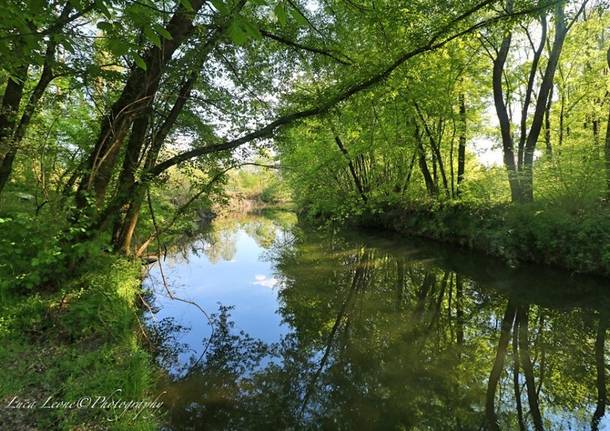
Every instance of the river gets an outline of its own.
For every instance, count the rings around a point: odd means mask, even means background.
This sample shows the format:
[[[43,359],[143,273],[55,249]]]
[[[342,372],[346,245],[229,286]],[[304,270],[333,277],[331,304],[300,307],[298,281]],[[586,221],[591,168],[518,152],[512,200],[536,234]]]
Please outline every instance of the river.
[[[607,280],[578,276],[557,269],[535,266],[510,267],[500,261],[447,245],[388,234],[356,231],[336,232],[298,227],[293,213],[278,212],[219,218],[206,230],[170,250],[162,263],[164,282],[158,264],[151,265],[145,283],[153,310],[145,315],[159,345],[158,362],[168,372],[159,387],[167,411],[166,430],[219,429],[267,429],[443,430],[516,429],[581,430],[608,428],[610,421],[603,414],[609,360],[606,330],[610,323],[610,292]]]

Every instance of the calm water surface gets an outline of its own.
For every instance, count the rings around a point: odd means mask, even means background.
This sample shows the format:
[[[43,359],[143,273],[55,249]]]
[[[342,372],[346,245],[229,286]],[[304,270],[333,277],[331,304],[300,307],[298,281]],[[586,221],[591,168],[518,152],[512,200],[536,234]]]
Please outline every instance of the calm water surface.
[[[154,313],[146,315],[160,342],[159,362],[169,373],[164,383],[167,430],[286,429],[421,430],[537,429],[554,430],[610,429],[610,420],[604,415],[609,358],[605,331],[610,324],[610,285],[604,280],[574,276],[566,272],[533,266],[512,269],[498,261],[436,243],[400,238],[377,233],[306,231],[295,226],[295,217],[288,213],[216,219],[212,228],[170,251],[162,266],[168,288],[179,298],[197,303],[201,308],[169,297],[157,264],[152,265],[145,284],[150,290]]]

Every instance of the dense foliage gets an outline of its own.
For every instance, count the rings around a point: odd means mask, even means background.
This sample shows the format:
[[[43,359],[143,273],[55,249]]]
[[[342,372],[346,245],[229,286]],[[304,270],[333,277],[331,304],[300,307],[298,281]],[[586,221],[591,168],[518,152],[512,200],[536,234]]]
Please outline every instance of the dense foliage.
[[[610,151],[604,135],[607,106],[606,36],[609,18],[604,1],[463,1],[399,3],[305,2],[267,0],[154,2],[92,1],[6,2],[0,42],[2,99],[0,122],[0,199],[5,227],[12,229],[24,207],[29,216],[65,219],[57,235],[61,255],[83,241],[101,238],[104,245],[127,254],[143,254],[151,238],[170,228],[155,225],[150,208],[167,199],[178,220],[193,206],[212,206],[232,170],[271,154],[277,156],[299,206],[311,214],[342,218],[418,202],[459,200],[473,205],[545,199],[578,207],[575,201],[603,210],[606,200]],[[476,153],[483,148],[488,156],[502,153],[503,170]]]
[[[213,210],[229,206],[232,196],[272,204],[294,201],[301,213],[315,220],[358,221],[472,246],[514,260],[537,260],[585,272],[610,273],[610,151],[609,10],[607,0],[315,0],[0,0],[0,298],[3,304],[0,337],[14,340],[0,354],[5,363],[35,350],[50,333],[66,342],[66,351],[85,362],[76,372],[94,369],[91,380],[72,375],[63,367],[48,366],[47,383],[69,382],[58,389],[68,395],[78,385],[106,389],[96,370],[96,354],[87,349],[93,337],[109,366],[135,368],[133,394],[142,395],[148,377],[141,371],[145,358],[133,336],[136,275],[126,262],[118,264],[127,281],[103,270],[121,254],[139,257],[156,254],[203,225]],[[114,346],[94,323],[113,316],[108,332],[117,334]],[[67,418],[66,427],[87,424],[90,418]],[[36,334],[16,340],[28,327]],[[7,385],[0,396],[16,389]]]

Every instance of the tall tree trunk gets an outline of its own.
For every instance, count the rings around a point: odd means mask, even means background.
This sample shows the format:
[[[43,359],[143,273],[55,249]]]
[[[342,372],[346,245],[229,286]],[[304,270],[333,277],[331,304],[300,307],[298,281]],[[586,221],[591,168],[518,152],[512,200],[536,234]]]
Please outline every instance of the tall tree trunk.
[[[8,182],[8,181],[12,172],[13,163],[17,153],[17,147],[13,144],[9,151],[5,156],[0,163],[0,194]]]
[[[546,17],[543,15],[540,20],[541,24],[541,33],[539,46],[534,51],[534,55],[530,69],[525,95],[524,102],[522,107],[520,123],[520,132],[518,148],[518,156],[517,167],[519,171],[523,168],[524,155],[527,133],[527,121],[529,106],[531,101],[535,79],[538,70],[538,66],[544,47],[546,41],[547,25]]]
[[[439,190],[438,183],[438,166],[436,152],[435,154],[434,149],[431,153],[432,171],[433,180],[435,189],[438,191]]]
[[[428,137],[432,151],[434,174],[434,181],[436,189],[438,190],[438,186],[437,165],[440,172],[443,185],[445,191],[448,196],[449,194],[449,190],[447,177],[445,172],[444,165],[442,157],[440,150],[440,144],[434,136],[426,120],[417,103],[415,103],[415,108],[422,123],[424,127],[425,132]]]
[[[102,121],[101,129],[93,149],[88,157],[86,169],[77,191],[77,205],[82,209],[86,204],[86,194],[90,191],[94,192],[97,207],[101,208],[105,199],[107,187],[111,179],[122,144],[134,120],[150,107],[156,94],[163,71],[177,49],[184,43],[194,30],[193,20],[196,14],[205,2],[201,0],[191,0],[192,10],[187,10],[181,3],[164,29],[171,35],[171,39],[163,38],[160,47],[155,46],[149,49],[143,57],[146,65],[146,71],[134,64],[121,94],[108,113]]]
[[[121,176],[125,180],[120,183],[118,192],[113,200],[127,204],[127,210],[124,217],[116,217],[113,229],[114,235],[114,248],[121,251],[125,254],[130,254],[132,240],[138,220],[141,207],[144,200],[148,179],[143,178],[140,185],[136,187],[130,197],[130,193],[133,189],[135,180],[133,169],[137,166],[131,164],[138,161],[131,158],[132,162],[124,166]],[[189,98],[193,87],[197,79],[199,71],[193,71],[182,84],[175,102],[164,121],[151,139],[143,166],[145,172],[156,164],[158,155],[166,139]],[[111,211],[108,216],[113,216]]]
[[[593,144],[596,150],[596,153],[599,154],[597,151],[598,151],[600,140],[600,133],[599,129],[600,123],[599,118],[597,118],[596,114],[593,114],[594,116],[592,120],[592,128],[593,140]]]
[[[461,194],[461,186],[463,182],[465,173],[465,160],[466,138],[467,127],[466,118],[466,112],[465,97],[463,92],[459,96],[459,107],[460,127],[460,131],[458,149],[457,183],[457,196],[459,197]]]
[[[151,112],[147,111],[139,118],[134,121],[129,141],[127,145],[123,161],[123,166],[118,180],[117,189],[117,195],[121,196],[127,193],[135,181],[135,177],[142,148],[146,141]],[[113,243],[118,243],[121,236],[121,223],[115,223],[113,231]],[[133,210],[132,205],[129,210]],[[135,224],[132,228],[135,229]]]
[[[502,89],[503,71],[510,47],[512,35],[510,33],[505,36],[502,42],[496,58],[493,65],[492,80],[494,103],[499,122],[502,142],[504,164],[507,171],[509,183],[511,191],[511,198],[514,203],[522,200],[522,194],[519,175],[515,161],[514,146],[511,130],[510,120]]]
[[[605,148],[605,159],[606,181],[606,193],[607,201],[610,202],[610,108],[609,108],[607,128],[606,127]],[[607,61],[610,69],[610,47],[607,52]]]
[[[197,80],[201,68],[218,41],[222,37],[237,14],[246,3],[242,0],[231,13],[208,39],[200,50],[199,68],[195,67],[186,80],[181,84],[176,101],[165,120],[151,138],[151,145],[145,146],[145,141],[150,122],[150,111],[134,122],[131,139],[127,147],[123,167],[119,177],[119,182],[117,192],[110,206],[117,206],[117,202],[124,202],[127,209],[125,215],[119,213],[115,218],[113,230],[113,240],[114,248],[126,254],[130,253],[132,239],[137,223],[145,192],[149,178],[142,178],[142,183],[138,185],[129,197],[130,191],[134,189],[137,165],[143,154],[144,148],[148,148],[143,167],[144,173],[152,168],[156,163],[159,152],[165,140],[183,109]],[[105,211],[106,215],[112,215],[111,212]]]
[[[11,165],[16,152],[15,145],[13,138],[17,123],[19,107],[23,96],[23,92],[28,73],[29,64],[25,64],[18,67],[14,77],[9,78],[6,85],[0,109],[0,193],[7,182],[10,171],[6,170],[6,166]]]
[[[419,166],[423,176],[427,191],[430,196],[435,196],[437,193],[437,189],[435,185],[434,181],[427,165],[426,156],[418,126],[416,124],[415,131],[415,138],[417,147],[418,155],[418,160]]]
[[[413,153],[410,160],[408,168],[407,174],[404,179],[398,190],[401,196],[402,196],[409,186],[413,171],[415,161],[417,157],[418,152],[417,148]]]
[[[335,133],[334,140],[340,151],[347,161],[348,163],[348,168],[350,173],[356,189],[363,202],[365,203],[367,202],[367,198],[363,188],[362,183],[357,173],[351,158],[348,152],[338,134]]]
[[[52,70],[53,64],[55,60],[55,52],[57,45],[56,38],[51,38],[47,45],[42,71],[39,79],[30,96],[13,134],[5,139],[9,141],[8,151],[4,156],[0,158],[0,193],[1,193],[9,179],[12,172],[13,163],[17,153],[19,145],[25,136],[28,127],[40,100],[49,84],[54,78]],[[59,18],[64,19],[68,17],[72,9],[70,4],[66,4]],[[17,110],[22,96],[20,94],[19,101],[15,100]],[[24,75],[24,82],[28,78]],[[23,91],[23,82],[21,85]]]
[[[115,250],[127,255],[131,255],[131,247],[132,241],[138,222],[141,208],[144,201],[146,190],[146,185],[140,185],[142,186],[136,187],[124,217],[119,221],[116,222],[113,231],[113,245]]]
[[[560,98],[559,124],[558,147],[561,148],[563,144],[565,132],[565,110],[566,100],[565,89],[562,89],[565,91],[561,93]]]
[[[545,143],[547,158],[551,159],[553,155],[551,137],[551,112],[553,92],[553,88],[551,88],[545,111]]]
[[[544,114],[546,109],[547,102],[552,88],[555,73],[568,29],[565,21],[564,10],[565,5],[563,1],[556,4],[555,13],[555,34],[551,50],[547,64],[539,90],[534,113],[532,121],[525,145],[525,149],[523,167],[523,197],[525,201],[533,201],[533,162],[536,145],[538,139],[542,128]]]

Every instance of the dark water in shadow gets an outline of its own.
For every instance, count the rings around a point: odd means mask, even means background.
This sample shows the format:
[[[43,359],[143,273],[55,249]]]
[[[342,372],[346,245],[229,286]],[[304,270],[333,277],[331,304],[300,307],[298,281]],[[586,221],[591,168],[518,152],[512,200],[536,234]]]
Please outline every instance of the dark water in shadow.
[[[608,281],[575,276],[558,270],[534,266],[511,269],[499,261],[436,243],[399,238],[384,234],[307,232],[294,227],[294,217],[284,213],[273,217],[253,216],[217,220],[211,231],[187,242],[163,264],[169,285],[176,295],[196,302],[212,315],[214,331],[197,307],[169,299],[160,282],[158,267],[154,266],[146,283],[153,291],[157,314],[149,316],[164,343],[159,359],[171,376],[162,386],[169,430],[217,429],[279,429],[432,430],[525,429],[574,430],[607,429],[610,422],[604,414],[609,363],[607,329],[610,324],[610,287]]]

